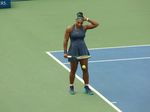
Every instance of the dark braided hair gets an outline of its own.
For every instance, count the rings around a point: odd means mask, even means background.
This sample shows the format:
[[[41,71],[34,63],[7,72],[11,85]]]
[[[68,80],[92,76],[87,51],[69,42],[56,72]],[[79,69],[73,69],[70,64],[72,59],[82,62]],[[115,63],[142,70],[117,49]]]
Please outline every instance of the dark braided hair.
[[[84,17],[82,12],[78,12],[77,15],[77,19],[82,19],[83,21]]]

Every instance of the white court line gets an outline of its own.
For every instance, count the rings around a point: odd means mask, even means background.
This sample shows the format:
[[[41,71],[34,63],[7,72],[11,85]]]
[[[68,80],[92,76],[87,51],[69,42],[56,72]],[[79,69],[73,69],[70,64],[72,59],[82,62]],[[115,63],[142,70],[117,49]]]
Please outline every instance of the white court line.
[[[90,61],[87,63],[97,63],[108,62],[112,62],[125,61],[130,61],[139,60],[143,60],[150,59],[150,57],[140,57],[136,58],[128,58],[116,59],[112,59],[102,60]],[[67,62],[68,63],[62,63],[65,64],[71,64]]]
[[[115,49],[124,48],[128,48],[141,47],[150,47],[150,44],[147,44],[143,45],[137,45],[125,46],[121,46],[109,47],[95,48],[89,48],[89,50],[93,50],[106,49]],[[49,51],[52,52],[63,52],[63,50],[57,50],[55,51]],[[47,52],[49,52],[48,50]]]
[[[130,58],[118,59],[114,59],[104,60],[90,61],[88,62],[91,63],[104,62],[111,62],[124,61],[128,61],[141,60],[150,59],[150,57],[140,57],[138,58]]]
[[[125,46],[121,46],[109,47],[95,48],[91,48],[88,50],[93,50],[106,49],[114,49],[127,48],[132,48],[136,47],[134,48],[143,47],[150,47],[150,44],[147,44],[143,45],[137,45]]]
[[[107,99],[99,92],[90,85],[89,86],[93,92],[94,92],[108,104],[112,107],[118,112],[123,112],[111,102]],[[46,54],[47,54],[51,57],[62,66],[68,71],[70,72],[70,69],[66,66],[54,56],[49,52],[46,52]],[[83,83],[85,82],[76,74],[76,78]]]

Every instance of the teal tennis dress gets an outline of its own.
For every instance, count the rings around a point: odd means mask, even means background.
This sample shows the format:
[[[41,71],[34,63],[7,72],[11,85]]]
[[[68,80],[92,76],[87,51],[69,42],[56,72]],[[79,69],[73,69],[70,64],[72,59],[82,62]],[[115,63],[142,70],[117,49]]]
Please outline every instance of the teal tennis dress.
[[[68,51],[68,55],[74,56],[78,57],[79,56],[91,55],[90,54],[88,50],[84,40],[86,31],[83,27],[83,26],[78,29],[74,26],[76,25],[73,25],[73,28],[71,33],[70,34],[70,41],[71,39],[70,46]],[[77,61],[74,59],[68,59],[69,62],[73,61]]]

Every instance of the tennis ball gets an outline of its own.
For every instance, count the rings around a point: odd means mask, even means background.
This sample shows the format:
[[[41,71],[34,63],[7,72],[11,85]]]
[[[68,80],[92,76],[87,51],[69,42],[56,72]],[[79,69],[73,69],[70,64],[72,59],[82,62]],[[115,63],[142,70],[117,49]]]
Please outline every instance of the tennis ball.
[[[84,65],[82,65],[82,69],[86,69],[86,66]]]

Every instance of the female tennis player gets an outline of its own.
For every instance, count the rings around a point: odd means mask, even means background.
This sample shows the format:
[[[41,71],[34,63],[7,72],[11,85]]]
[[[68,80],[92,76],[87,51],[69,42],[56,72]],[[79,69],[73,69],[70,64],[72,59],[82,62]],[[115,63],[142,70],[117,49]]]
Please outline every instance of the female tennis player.
[[[95,28],[99,25],[96,21],[90,19],[84,16],[82,12],[78,12],[77,14],[77,18],[76,19],[75,24],[72,24],[74,25],[68,27],[65,32],[63,47],[64,47],[64,57],[67,58],[70,63],[70,67],[71,69],[69,78],[70,80],[70,86],[69,91],[71,95],[75,94],[74,85],[75,74],[77,69],[78,63],[80,63],[83,74],[83,79],[85,84],[84,88],[84,92],[90,95],[93,95],[93,93],[89,87],[89,81],[88,64],[88,58],[90,55],[89,51],[88,50],[84,40],[85,36],[87,30]],[[80,59],[76,58],[68,58],[68,56],[77,57],[82,57],[80,56],[84,57]],[[67,49],[68,45],[68,41],[70,38],[70,44],[69,49]],[[84,25],[83,25],[84,21],[86,21],[90,24]]]

